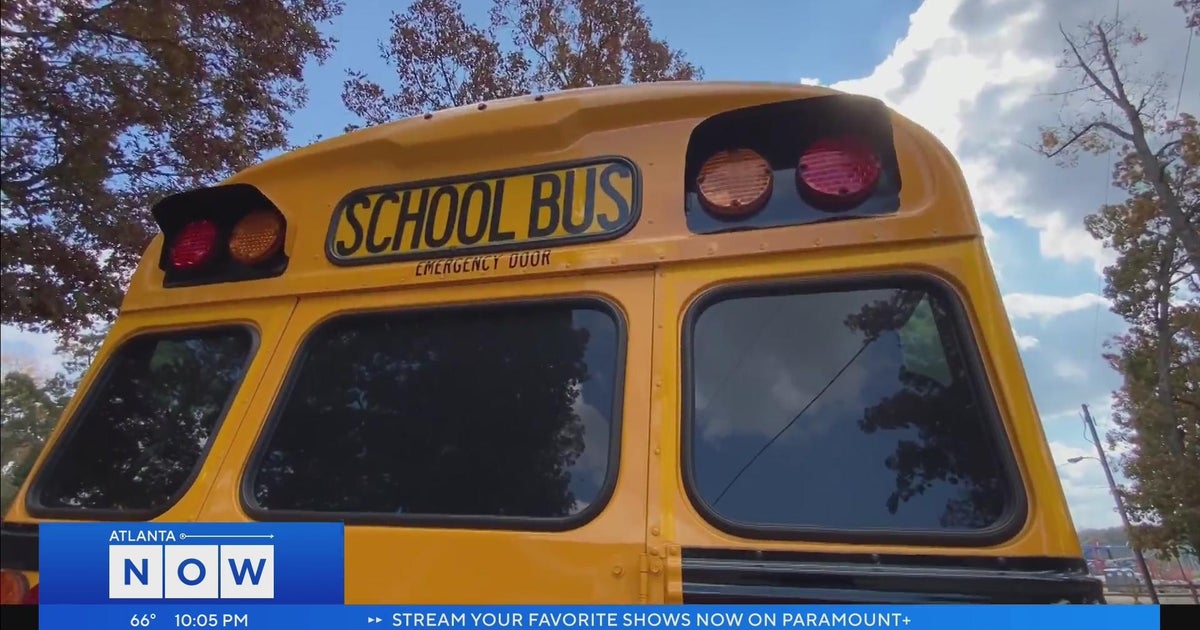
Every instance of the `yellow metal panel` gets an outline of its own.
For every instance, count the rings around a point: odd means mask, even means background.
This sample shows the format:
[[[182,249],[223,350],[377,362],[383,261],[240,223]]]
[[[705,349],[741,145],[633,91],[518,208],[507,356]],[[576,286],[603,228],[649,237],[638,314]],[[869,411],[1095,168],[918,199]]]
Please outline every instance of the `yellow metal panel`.
[[[288,271],[277,278],[166,289],[157,263],[164,243],[156,236],[133,277],[121,313],[95,364],[101,365],[121,341],[138,332],[243,320],[260,330],[260,347],[204,465],[185,497],[160,520],[245,521],[238,494],[247,461],[302,341],[317,323],[334,313],[352,310],[477,303],[545,296],[606,295],[625,312],[627,335],[619,479],[609,505],[596,519],[575,530],[555,533],[352,525],[346,537],[346,597],[348,603],[609,603],[681,601],[681,547],[1007,556],[1077,556],[1081,552],[980,234],[980,228],[960,170],[949,153],[930,133],[897,114],[891,120],[903,187],[899,212],[874,218],[703,235],[689,233],[684,214],[684,161],[689,135],[698,122],[730,109],[837,93],[820,87],[737,83],[671,83],[570,91],[541,98],[523,97],[381,125],[314,145],[245,170],[229,180],[256,185],[287,218]],[[718,531],[700,517],[683,492],[679,458],[681,325],[685,310],[701,290],[730,279],[804,278],[908,269],[937,275],[951,284],[965,306],[1019,469],[1028,504],[1027,522],[1012,539],[984,549],[746,540]],[[587,208],[587,167],[569,166],[614,157],[630,161],[640,178],[617,195],[641,208],[631,225],[589,223],[582,236],[630,230],[614,239],[571,239],[564,223],[520,251],[484,251],[470,230],[440,239],[450,227],[443,217],[432,243],[411,246],[413,230],[399,232],[409,245],[359,260],[360,250],[348,253],[354,265],[330,255],[330,243],[354,241],[354,226],[337,213],[352,191],[372,190],[356,212],[365,239],[375,206],[388,192],[420,194],[435,182],[450,181],[461,202],[471,182],[487,182],[493,191],[501,173],[551,171],[562,181],[573,171],[575,191],[561,194],[559,207]],[[528,232],[530,209],[505,204],[496,234]],[[375,218],[377,243],[397,235],[398,209],[384,202]],[[534,196],[532,179],[516,179],[509,190],[528,203]],[[28,522],[21,493],[7,518]],[[438,254],[439,258],[395,260],[396,253]],[[95,367],[85,377],[80,392],[92,385]],[[574,225],[583,225],[586,214],[571,213]],[[610,219],[618,206],[595,209]]]
[[[226,464],[212,481],[212,492],[198,520],[229,522],[250,520],[240,506],[239,488],[251,453],[301,342],[320,322],[338,313],[545,298],[598,296],[610,300],[624,312],[627,346],[621,422],[619,474],[613,496],[598,517],[576,529],[560,532],[534,532],[382,525],[346,527],[346,602],[352,604],[380,604],[401,601],[416,604],[469,603],[635,603],[639,597],[638,558],[646,549],[642,530],[646,508],[647,421],[653,278],[647,271],[546,280],[535,283],[504,283],[474,286],[469,290],[428,288],[302,299],[281,341],[279,353],[265,372],[265,384],[248,409],[248,421],[232,440]]]
[[[114,352],[128,339],[144,334],[242,323],[256,332],[255,352],[231,405],[212,438],[212,445],[197,474],[182,497],[153,521],[180,522],[195,520],[226,455],[264,373],[296,302],[296,298],[279,298],[228,305],[201,306],[124,314],[116,321],[80,384],[77,395],[72,398],[63,415],[64,421],[72,418],[79,406],[83,393],[91,388],[97,376]],[[61,420],[48,439],[46,446],[38,456],[26,484],[17,495],[5,519],[15,521],[32,521],[25,509],[25,497],[29,481],[37,476],[46,457],[55,447],[67,423]],[[45,522],[61,519],[37,519]]]
[[[344,291],[545,277],[581,271],[651,266],[662,262],[736,257],[764,252],[807,252],[874,243],[902,243],[980,234],[965,185],[951,155],[931,134],[895,113],[891,119],[903,186],[900,212],[863,221],[842,221],[702,236],[689,233],[684,216],[684,161],[690,132],[704,119],[729,109],[834,94],[824,87],[753,84],[685,83],[615,87],[507,100],[482,109],[468,108],[398,121],[320,143],[243,171],[229,181],[254,184],[279,207],[289,223],[284,248],[290,259],[286,274],[277,278],[221,285],[163,289],[157,262],[163,244],[156,236],[132,280],[124,306],[127,310],[278,295],[294,296]],[[615,155],[630,160],[640,175],[640,215],[628,233],[615,240],[553,244],[543,264],[525,265],[501,255],[495,265],[467,265],[468,272],[431,273],[428,259],[340,267],[326,254],[330,227],[353,243],[352,227],[333,222],[342,202],[351,191],[434,181],[491,181],[497,171],[556,169],[550,165],[610,158]],[[394,236],[395,204],[384,203],[380,218],[377,239]],[[573,196],[583,195],[577,182]]]

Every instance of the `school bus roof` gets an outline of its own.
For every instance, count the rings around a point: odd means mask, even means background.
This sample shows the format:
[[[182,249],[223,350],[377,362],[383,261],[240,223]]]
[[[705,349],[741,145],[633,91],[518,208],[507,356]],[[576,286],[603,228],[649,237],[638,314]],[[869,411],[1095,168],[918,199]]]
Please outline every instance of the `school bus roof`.
[[[222,184],[251,184],[275,205],[286,221],[287,270],[280,276],[249,281],[163,288],[162,234],[154,238],[132,279],[122,309],[132,310],[234,300],[452,282],[463,282],[654,265],[664,261],[857,246],[878,242],[901,243],[934,239],[980,238],[980,230],[960,171],[949,151],[926,130],[887,109],[902,188],[898,212],[861,221],[833,221],[768,229],[706,234],[690,232],[684,217],[684,165],[692,131],[706,119],[731,110],[843,93],[819,86],[740,82],[671,82],[663,83],[578,89],[538,96],[530,95],[449,109],[352,132],[274,158],[244,170]],[[495,268],[471,260],[447,263],[446,252],[356,258],[366,237],[370,200],[412,194],[415,204],[421,182],[433,187],[451,177],[459,195],[469,196],[471,184],[511,172],[542,173],[556,167],[561,174],[574,168],[581,183],[612,194],[617,213],[623,196],[635,196],[632,214],[604,240],[558,239],[502,249],[506,256],[515,251],[538,252],[538,265]],[[621,162],[636,172],[627,185],[622,172],[613,171],[607,182],[627,189],[604,188],[604,168],[623,168]],[[468,248],[452,253],[460,258],[495,254],[497,250]],[[342,211],[355,193],[363,196],[360,213]],[[335,244],[361,244],[350,256],[338,258]],[[505,225],[496,223],[489,234],[505,234]]]

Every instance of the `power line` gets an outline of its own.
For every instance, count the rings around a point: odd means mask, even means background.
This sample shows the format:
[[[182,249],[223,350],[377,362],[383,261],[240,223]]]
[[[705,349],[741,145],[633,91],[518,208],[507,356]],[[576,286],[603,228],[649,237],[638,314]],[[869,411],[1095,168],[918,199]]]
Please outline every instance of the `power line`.
[[[740,356],[725,373],[708,398],[711,405],[716,406],[728,384],[733,380],[733,376],[738,372],[744,362],[752,353],[765,333],[773,326],[775,319],[783,312],[784,302],[780,301],[775,307],[763,320],[750,342],[743,347]],[[725,325],[725,332],[728,333],[729,325]]]
[[[1178,116],[1181,104],[1183,90],[1186,78],[1192,42],[1195,36],[1195,31],[1189,29],[1189,36],[1186,51],[1184,56],[1183,67],[1180,76],[1180,83],[1177,95],[1177,102],[1175,110],[1175,116]]]
[[[758,452],[745,463],[738,472],[726,485],[714,501],[715,506],[736,482],[763,453],[785,432],[798,421],[801,416],[823,395],[858,358],[877,337],[863,343],[856,353],[847,361],[817,394],[783,427],[766,443],[760,448]]]

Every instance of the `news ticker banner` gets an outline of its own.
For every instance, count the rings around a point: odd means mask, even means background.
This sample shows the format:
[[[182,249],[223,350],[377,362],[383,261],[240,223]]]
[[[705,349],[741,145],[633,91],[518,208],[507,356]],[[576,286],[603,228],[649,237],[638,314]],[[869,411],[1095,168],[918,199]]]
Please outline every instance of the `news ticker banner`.
[[[539,628],[549,630],[637,630],[702,629],[737,630],[831,628],[849,629],[954,630],[1090,630],[1113,628],[1124,630],[1158,630],[1161,626],[1159,606],[1057,606],[1053,605],[991,606],[941,605],[901,606],[835,606],[813,605],[761,606],[690,605],[569,606],[393,606],[279,605],[261,606],[211,605],[41,605],[39,627],[45,630],[112,630],[131,629],[229,628],[261,630],[343,630],[397,628],[441,628],[449,630],[501,630]]]
[[[344,525],[338,523],[45,523],[39,526],[39,598],[43,607],[62,605],[212,603],[236,603],[240,606],[304,604],[344,604]]]
[[[1126,630],[1159,629],[1158,606],[712,606],[344,606],[344,529],[341,523],[45,523],[40,526],[39,627],[48,630],[155,628],[234,628],[258,630],[325,630],[367,628],[446,628],[459,630],[528,628],[621,630],[643,629],[880,628],[914,630],[1122,628]]]

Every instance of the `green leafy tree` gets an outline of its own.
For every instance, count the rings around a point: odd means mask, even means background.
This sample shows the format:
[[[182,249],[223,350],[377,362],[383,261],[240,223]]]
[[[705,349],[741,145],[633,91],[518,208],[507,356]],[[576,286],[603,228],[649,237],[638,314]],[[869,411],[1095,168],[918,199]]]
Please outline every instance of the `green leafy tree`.
[[[1131,519],[1144,525],[1135,529],[1134,540],[1141,548],[1170,551],[1182,549],[1195,553],[1200,547],[1200,450],[1195,441],[1200,432],[1200,345],[1200,305],[1193,303],[1173,310],[1171,326],[1174,331],[1174,342],[1167,370],[1176,397],[1171,407],[1165,409],[1159,398],[1159,339],[1153,331],[1136,326],[1118,340],[1116,350],[1107,356],[1111,365],[1123,375],[1123,383],[1114,400],[1113,429],[1108,436],[1110,447],[1121,441],[1129,449],[1121,458],[1122,470],[1131,483],[1122,490]],[[1168,445],[1168,437],[1155,428],[1174,425],[1188,447],[1183,458],[1175,458]]]
[[[1167,76],[1134,74],[1136,47],[1145,42],[1145,36],[1117,19],[1089,23],[1076,35],[1063,34],[1067,47],[1062,68],[1079,80],[1078,86],[1061,94],[1073,119],[1042,131],[1042,152],[1070,161],[1081,152],[1118,155],[1112,183],[1128,194],[1122,202],[1104,207],[1084,221],[1088,231],[1116,254],[1116,262],[1104,270],[1106,296],[1130,328],[1111,343],[1105,359],[1122,375],[1122,387],[1115,393],[1113,421],[1116,427],[1108,436],[1110,447],[1127,446],[1120,464],[1130,483],[1123,491],[1134,527],[1133,543],[1143,548],[1168,550],[1197,549],[1200,544],[1200,349],[1200,129],[1193,115],[1175,112]],[[1191,0],[1175,2],[1185,11],[1188,28],[1200,29],[1196,19],[1200,4]]]
[[[1131,193],[1123,203],[1105,207],[1085,220],[1089,232],[1117,253],[1117,262],[1105,270],[1105,294],[1130,327],[1128,333],[1118,338],[1106,360],[1124,377],[1122,387],[1116,394],[1113,420],[1117,428],[1109,437],[1111,443],[1121,442],[1132,447],[1122,458],[1123,471],[1132,483],[1124,492],[1132,518],[1148,526],[1137,528],[1134,541],[1148,549],[1200,548],[1200,363],[1200,280],[1171,223],[1160,213],[1156,198],[1144,181],[1146,174],[1129,154],[1116,168],[1116,183]],[[1194,117],[1184,114],[1170,127],[1180,140],[1170,153],[1167,171],[1188,216],[1193,220],[1200,212],[1200,130]]]
[[[26,371],[14,369],[7,372],[0,381],[0,514],[6,512],[51,431],[61,415],[65,400],[57,396],[33,375]]]
[[[0,234],[4,242],[0,288],[3,322],[66,336],[113,317],[127,278],[155,230],[145,208],[166,193],[210,183],[257,160],[264,152],[287,147],[288,116],[306,102],[302,70],[309,59],[325,60],[335,44],[317,28],[342,12],[341,0],[109,0],[5,0],[0,6],[3,72],[0,142]]]
[[[651,24],[638,0],[493,0],[487,25],[469,22],[456,0],[416,0],[404,11],[391,15],[392,34],[381,46],[382,57],[394,71],[397,89],[390,93],[360,70],[349,72],[342,98],[347,108],[369,126],[424,112],[540,91],[635,82],[694,79],[701,77],[701,70],[651,33]]]
[[[58,354],[63,360],[62,369],[47,378],[42,378],[35,367],[6,359],[6,369],[0,382],[3,404],[0,408],[0,514],[5,514],[18,490],[28,475],[34,462],[44,447],[46,439],[60,419],[68,403],[75,393],[81,378],[90,365],[106,333],[105,329],[85,331],[59,344]]]

